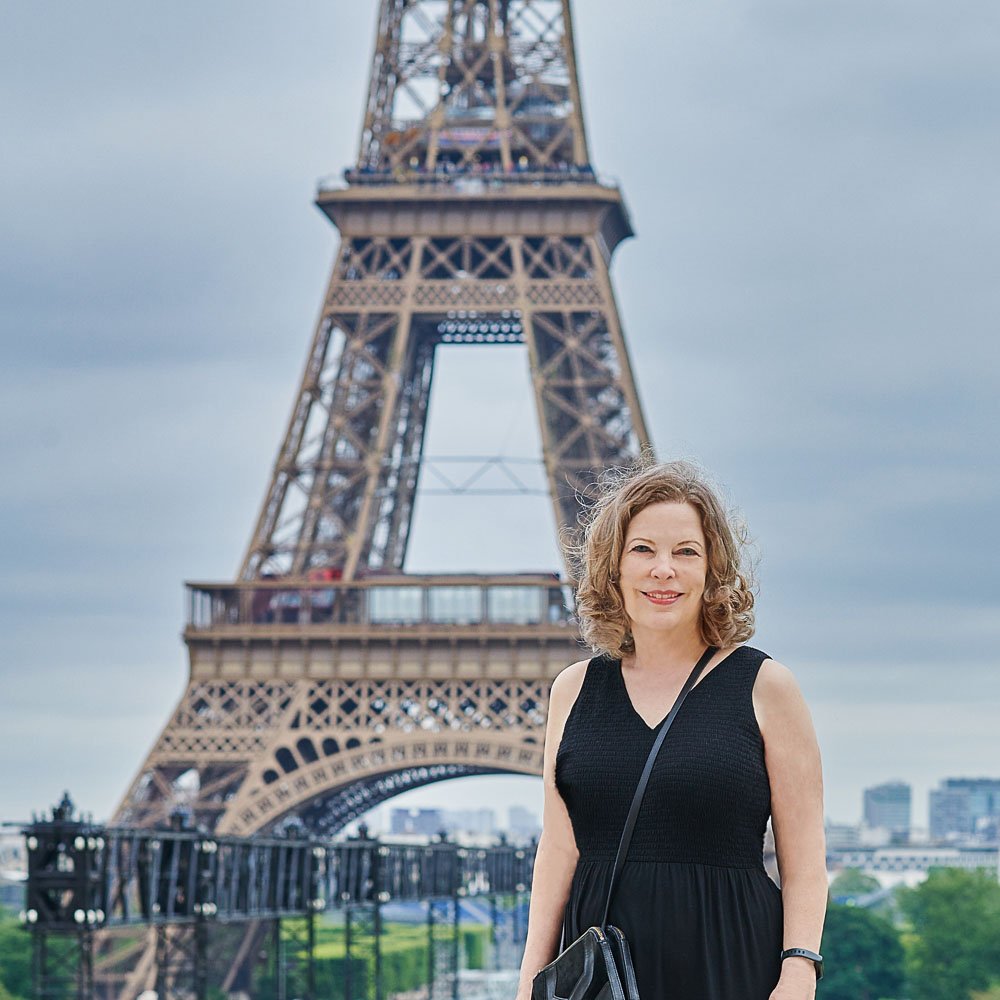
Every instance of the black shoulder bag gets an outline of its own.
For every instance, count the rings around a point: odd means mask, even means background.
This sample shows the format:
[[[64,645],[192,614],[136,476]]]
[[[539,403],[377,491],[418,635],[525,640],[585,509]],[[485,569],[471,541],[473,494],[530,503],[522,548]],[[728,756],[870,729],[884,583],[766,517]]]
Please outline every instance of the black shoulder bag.
[[[695,665],[664,722],[650,752],[635,792],[622,834],[609,884],[601,924],[588,929],[534,976],[532,987],[532,1000],[640,1000],[630,950],[622,930],[607,923],[613,894],[625,860],[641,804],[655,761],[666,735],[684,700],[717,648],[709,646]]]

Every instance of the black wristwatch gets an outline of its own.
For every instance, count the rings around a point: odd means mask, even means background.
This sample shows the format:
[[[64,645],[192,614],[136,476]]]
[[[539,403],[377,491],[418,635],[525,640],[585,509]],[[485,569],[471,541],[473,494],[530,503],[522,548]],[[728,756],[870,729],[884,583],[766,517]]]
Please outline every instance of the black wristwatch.
[[[823,978],[823,956],[815,952],[807,949],[795,947],[783,950],[780,956],[781,962],[790,957],[804,957],[814,962],[817,981]]]

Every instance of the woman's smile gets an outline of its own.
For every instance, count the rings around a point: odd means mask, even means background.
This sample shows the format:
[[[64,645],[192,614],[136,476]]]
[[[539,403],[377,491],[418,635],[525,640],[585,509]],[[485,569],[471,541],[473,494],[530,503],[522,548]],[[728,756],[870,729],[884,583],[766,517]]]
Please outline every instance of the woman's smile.
[[[639,591],[653,604],[659,606],[669,606],[674,604],[684,595],[680,592],[672,591],[649,590],[651,591]]]

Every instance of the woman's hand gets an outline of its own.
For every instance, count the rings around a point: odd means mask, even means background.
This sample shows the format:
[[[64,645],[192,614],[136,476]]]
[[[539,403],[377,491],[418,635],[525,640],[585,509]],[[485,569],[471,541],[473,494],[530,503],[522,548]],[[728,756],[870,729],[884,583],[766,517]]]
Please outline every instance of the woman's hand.
[[[782,971],[777,985],[770,995],[769,1000],[813,1000],[816,993],[816,973],[814,964],[811,960],[800,956],[795,956],[785,959],[782,963]]]

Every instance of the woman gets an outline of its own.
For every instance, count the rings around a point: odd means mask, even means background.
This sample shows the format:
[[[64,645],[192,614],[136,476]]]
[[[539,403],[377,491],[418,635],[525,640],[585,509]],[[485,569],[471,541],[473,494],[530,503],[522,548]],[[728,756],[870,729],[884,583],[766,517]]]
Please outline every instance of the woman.
[[[748,569],[741,565],[741,537],[706,478],[691,463],[643,464],[611,482],[589,512],[577,554],[577,609],[584,639],[599,655],[564,668],[551,686],[544,764],[544,819],[534,867],[528,934],[516,1000],[530,1000],[533,975],[590,926],[600,924],[608,877],[635,788],[659,727],[705,647],[717,647],[673,722],[652,773],[609,916],[631,945],[641,1000],[810,1000],[816,995],[817,963],[802,955],[780,957],[786,948],[819,952],[827,898],[821,759],[809,712],[791,670],[745,643],[755,631]],[[782,888],[772,882],[763,868],[763,840],[770,815]]]

